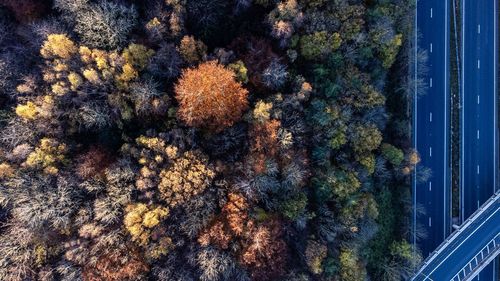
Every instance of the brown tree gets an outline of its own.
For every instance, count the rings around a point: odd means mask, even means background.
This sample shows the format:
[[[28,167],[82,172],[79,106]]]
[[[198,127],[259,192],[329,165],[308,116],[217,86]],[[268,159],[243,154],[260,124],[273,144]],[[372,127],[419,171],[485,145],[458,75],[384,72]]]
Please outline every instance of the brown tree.
[[[245,241],[243,249],[240,255],[240,260],[250,271],[252,280],[275,280],[284,274],[288,256],[288,251],[286,243],[282,237],[282,226],[280,222],[274,219],[273,219],[262,224],[252,228],[248,235],[248,239]]]
[[[236,81],[234,72],[225,68],[214,61],[203,63],[196,68],[184,70],[182,76],[175,88],[176,97],[180,105],[178,115],[180,119],[190,126],[204,128],[218,132],[232,125],[241,118],[243,112],[247,109],[248,105],[247,97],[248,91],[241,86],[241,84]]]
[[[228,193],[228,201],[223,208],[220,217],[216,219],[214,223],[200,235],[198,242],[203,246],[208,246],[209,244],[213,244],[222,249],[227,249],[234,238],[237,237],[241,238],[245,231],[248,224],[253,225],[253,222],[249,222],[248,217],[248,204],[246,200],[242,195],[235,193]]]
[[[82,275],[84,281],[103,281],[126,280],[134,280],[135,278],[139,279],[142,274],[146,273],[149,269],[147,265],[137,250],[133,249],[129,249],[129,251],[123,251],[115,250],[107,254],[98,257],[95,266],[88,264],[84,266]]]
[[[113,159],[111,155],[102,147],[96,146],[91,146],[89,150],[77,157],[76,166],[76,171],[77,175],[85,179],[87,179],[97,175],[102,175],[104,171],[111,163]]]

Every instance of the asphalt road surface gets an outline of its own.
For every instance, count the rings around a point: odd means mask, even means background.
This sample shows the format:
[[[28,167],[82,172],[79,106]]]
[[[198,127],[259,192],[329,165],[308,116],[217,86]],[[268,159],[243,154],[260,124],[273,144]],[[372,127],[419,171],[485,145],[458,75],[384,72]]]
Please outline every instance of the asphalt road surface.
[[[414,215],[413,223],[425,229],[427,237],[423,239],[418,239],[414,235],[413,240],[422,252],[423,256],[427,257],[450,233],[450,185],[448,140],[449,136],[449,58],[449,0],[422,0],[417,2],[417,13],[416,22],[418,38],[418,48],[427,52],[428,60],[426,64],[428,71],[422,78],[427,84],[424,95],[417,97],[414,110],[414,129],[414,144],[421,157],[421,162],[416,168],[416,175],[425,167],[433,171],[431,176],[426,182],[413,182],[414,205],[425,207],[426,215]],[[425,89],[414,89],[416,93]]]
[[[496,6],[496,0],[464,0],[462,8],[462,62],[463,67],[462,76],[462,144],[461,167],[461,190],[462,222],[466,219],[495,192],[497,163],[496,118]],[[475,280],[488,281],[499,281],[494,278],[493,263],[481,272]]]
[[[437,254],[432,256],[417,273],[415,277],[410,280],[415,281],[446,281],[451,280],[458,281],[463,280],[464,274],[469,274],[476,264],[476,260],[481,261],[482,257],[480,253],[483,252],[485,258],[489,252],[485,246],[494,244],[489,242],[495,240],[498,244],[500,229],[500,193],[496,198],[488,203],[483,212],[477,213],[475,219],[464,224],[460,231],[456,232],[444,245],[437,250]],[[479,280],[492,280],[482,276]],[[489,278],[493,277],[490,274]]]

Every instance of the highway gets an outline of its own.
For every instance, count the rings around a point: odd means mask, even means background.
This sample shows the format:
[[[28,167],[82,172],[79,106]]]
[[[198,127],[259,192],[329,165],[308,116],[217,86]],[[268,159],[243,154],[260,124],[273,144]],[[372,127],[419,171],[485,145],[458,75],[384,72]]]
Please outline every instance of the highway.
[[[498,194],[489,200],[469,219],[442,244],[437,248],[435,253],[429,257],[411,280],[414,281],[446,281],[450,280],[457,281],[470,280],[478,271],[483,263],[486,264],[490,260],[500,253],[500,214],[500,193],[496,193]],[[485,278],[481,277],[480,280],[493,280]]]
[[[461,104],[462,108],[461,153],[461,216],[462,222],[467,218],[495,192],[497,168],[496,113],[496,0],[464,0],[462,6],[462,76],[461,80],[462,86]],[[476,280],[489,281],[497,281],[494,276],[493,263],[481,272]]]
[[[423,168],[430,168],[432,172],[431,178],[424,182],[413,181],[413,206],[424,206],[426,215],[418,215],[414,212],[413,224],[414,230],[423,226],[428,236],[424,239],[418,239],[414,233],[413,243],[417,245],[425,257],[437,247],[450,233],[450,219],[451,215],[450,208],[450,178],[448,141],[449,137],[449,43],[449,0],[436,1],[430,0],[422,0],[417,2],[416,13],[416,25],[417,30],[415,39],[418,49],[427,51],[428,59],[426,66],[428,70],[425,76],[414,77],[423,79],[428,86],[424,89],[415,88],[414,117],[414,146],[420,155],[421,161],[415,168],[415,174],[419,175],[419,170]],[[423,66],[416,65],[415,76],[419,73],[418,68]],[[417,93],[425,90],[425,94],[417,97]]]

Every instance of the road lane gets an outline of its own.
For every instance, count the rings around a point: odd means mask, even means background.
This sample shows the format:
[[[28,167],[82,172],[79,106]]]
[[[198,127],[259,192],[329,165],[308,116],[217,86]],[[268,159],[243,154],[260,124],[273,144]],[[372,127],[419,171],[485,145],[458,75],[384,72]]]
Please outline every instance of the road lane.
[[[448,235],[450,231],[450,191],[448,146],[449,118],[449,97],[448,76],[449,36],[448,32],[449,24],[449,0],[440,1],[422,0],[417,2],[417,14],[416,23],[419,49],[425,49],[428,55],[427,67],[428,71],[422,79],[427,82],[425,94],[416,98],[414,124],[415,131],[414,138],[414,144],[421,157],[421,162],[416,168],[416,175],[424,168],[429,168],[432,173],[429,179],[424,182],[414,182],[414,205],[423,206],[427,214],[414,217],[414,223],[422,226],[427,234],[427,238],[419,240],[414,236],[413,242],[417,244],[425,257],[437,247]],[[415,89],[415,93],[422,90]]]
[[[462,42],[462,60],[463,64],[462,81],[462,146],[461,169],[461,213],[462,221],[468,217],[494,193],[496,184],[496,131],[496,30],[496,0],[464,0],[462,8],[463,33]],[[489,281],[496,281],[493,275],[493,264],[482,271],[476,280]]]

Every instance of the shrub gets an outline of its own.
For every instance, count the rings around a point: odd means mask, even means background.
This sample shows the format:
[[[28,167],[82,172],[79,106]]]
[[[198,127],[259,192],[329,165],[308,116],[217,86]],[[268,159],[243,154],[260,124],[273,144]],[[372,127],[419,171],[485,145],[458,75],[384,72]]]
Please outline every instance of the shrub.
[[[207,157],[196,151],[187,151],[180,157],[174,160],[171,167],[162,171],[160,175],[161,180],[158,186],[163,198],[168,204],[170,206],[175,206],[186,201],[204,191],[206,187],[210,184],[215,175],[213,169],[209,166]]]
[[[260,123],[256,122],[249,132],[252,140],[250,150],[257,155],[261,154],[269,157],[273,157],[277,154],[280,147],[278,140],[278,132],[281,125],[280,120],[273,119]]]
[[[142,45],[131,43],[127,48],[123,50],[122,56],[125,61],[130,64],[137,69],[144,69],[148,65],[150,58],[154,55],[154,51]]]
[[[405,156],[402,150],[390,144],[385,143],[381,145],[381,150],[382,154],[386,160],[388,160],[392,165],[397,166],[401,165],[405,157]]]
[[[364,265],[360,262],[358,257],[354,250],[343,248],[340,254],[340,275],[343,281],[362,281],[366,279],[366,271]]]
[[[179,230],[186,235],[191,238],[195,238],[199,236],[200,231],[206,227],[213,219],[214,214],[219,209],[217,194],[212,192],[210,190],[206,190],[204,193],[190,200],[183,205],[183,215],[180,221],[179,226]]]
[[[243,264],[249,268],[253,280],[276,280],[284,274],[286,264],[288,257],[288,251],[286,243],[282,238],[282,227],[278,221],[272,220],[254,228],[252,232],[248,234],[249,240],[243,250],[240,257]]]
[[[289,40],[292,36],[294,32],[301,24],[303,20],[303,14],[300,9],[301,8],[297,0],[287,0],[285,1],[281,1],[276,5],[277,7],[269,13],[268,21],[272,27],[271,34],[275,38],[279,39],[282,46],[286,46]]]
[[[13,176],[15,171],[14,170],[11,165],[10,165],[7,163],[0,163],[0,180],[5,178],[9,178]]]
[[[206,57],[207,48],[203,42],[195,39],[191,36],[184,36],[181,41],[179,48],[179,52],[187,63],[192,64],[201,60],[205,55]]]
[[[78,190],[70,178],[46,176],[30,176],[24,175],[5,182],[5,187],[0,192],[0,204],[8,202],[8,206],[15,221],[28,228],[33,231],[38,231],[42,229],[48,232],[52,230],[62,233],[67,233],[70,229],[72,225],[72,217],[79,206],[80,198]]]
[[[138,203],[127,207],[127,213],[124,219],[124,224],[126,228],[129,232],[132,237],[132,239],[141,245],[147,245],[149,241],[151,234],[151,230],[159,224],[161,220],[165,218],[169,215],[169,211],[167,208],[161,207],[148,206],[142,203]]]
[[[25,104],[18,104],[15,110],[16,114],[20,117],[27,120],[32,120],[37,118],[38,112],[37,106],[36,106],[33,102],[29,101]]]
[[[93,176],[101,174],[102,175],[106,167],[110,164],[111,160],[111,155],[106,151],[103,148],[94,146],[84,153],[77,158],[77,164],[76,171],[77,175],[83,178],[87,179]]]
[[[76,12],[83,9],[89,2],[89,0],[54,0],[54,7],[62,11],[71,12],[75,13]]]
[[[7,122],[7,125],[0,130],[0,143],[8,147],[13,148],[25,142],[34,141],[36,134],[35,130],[28,124],[19,118],[13,118]]]
[[[85,265],[83,271],[83,280],[100,281],[110,281],[131,280],[144,278],[144,274],[148,272],[149,268],[143,259],[138,250],[134,249],[115,249],[110,252],[97,257],[95,264],[91,263]]]
[[[36,280],[36,270],[34,250],[34,240],[37,238],[32,230],[28,228],[22,223],[10,223],[10,227],[3,229],[2,235],[0,237],[0,261],[2,265],[0,268],[0,279],[3,280],[15,281],[26,280]]]
[[[358,178],[355,172],[339,170],[337,171],[331,171],[327,178],[328,185],[332,190],[333,194],[334,194],[341,200],[345,199],[356,192],[361,186],[361,183]]]
[[[354,127],[352,132],[351,141],[353,148],[357,153],[368,152],[372,151],[378,148],[382,140],[382,136],[381,132],[377,128],[377,127],[372,124],[365,125],[358,125]]]
[[[26,167],[43,169],[44,172],[48,174],[57,174],[59,170],[58,171],[58,166],[67,162],[65,155],[67,151],[66,145],[54,139],[48,138],[43,138],[40,142],[39,146],[36,147],[34,152],[30,153],[27,158],[25,163]]]
[[[241,118],[243,112],[247,109],[248,105],[247,97],[248,91],[242,87],[240,83],[236,82],[234,73],[213,61],[201,64],[196,68],[183,71],[182,77],[175,87],[176,97],[179,103],[179,109],[178,114],[180,119],[190,126],[205,128],[218,132],[232,125]]]
[[[228,68],[234,71],[236,75],[238,81],[243,83],[247,83],[248,81],[248,77],[247,73],[248,71],[246,67],[242,61],[240,60],[239,60],[234,63],[228,65]]]
[[[340,47],[342,40],[339,33],[328,34],[326,31],[322,31],[311,34],[302,36],[300,39],[300,52],[304,58],[310,60],[314,60],[323,58]]]
[[[285,200],[280,206],[280,211],[286,219],[295,220],[299,219],[301,215],[303,215],[306,210],[307,204],[308,203],[306,194],[301,192],[297,194],[294,194],[294,196],[288,196],[291,198],[285,199]]]
[[[204,281],[232,280],[231,275],[235,268],[235,262],[229,254],[224,252],[219,251],[213,248],[203,248],[197,253],[196,258],[196,264],[199,266],[201,273],[199,280]]]
[[[92,203],[92,212],[94,220],[102,225],[107,226],[114,225],[122,221],[125,207],[132,203],[132,193],[135,189],[134,184],[135,174],[129,162],[121,159],[112,164],[104,170],[104,180],[91,183],[86,187],[89,192],[97,193],[98,195]]]
[[[69,17],[74,17],[75,25],[75,30],[81,38],[83,43],[91,47],[106,49],[115,49],[123,46],[126,42],[128,35],[136,24],[138,14],[134,7],[129,7],[109,1],[106,0],[95,3],[88,3],[77,6],[71,8],[72,15]]]
[[[264,123],[268,121],[270,118],[270,110],[272,109],[273,105],[272,103],[267,103],[261,100],[255,104],[255,107],[253,111],[253,117],[256,121],[260,123]]]
[[[47,38],[42,47],[40,51],[43,58],[48,59],[55,59],[59,58],[64,59],[69,59],[72,55],[76,54],[78,50],[74,43],[64,34],[50,34]]]
[[[133,103],[135,112],[137,116],[142,116],[155,115],[162,116],[166,114],[168,109],[169,101],[168,96],[164,93],[158,91],[158,86],[153,79],[138,83],[132,83],[130,87],[130,99]]]
[[[273,60],[269,66],[265,69],[262,75],[262,80],[265,85],[270,88],[274,90],[277,90],[281,88],[285,83],[288,76],[288,73],[285,65],[276,60]]]
[[[13,82],[14,75],[13,70],[9,63],[7,61],[3,60],[0,57],[0,103],[3,95],[8,96],[8,94],[14,90],[15,86]],[[0,45],[2,42],[2,37],[1,33],[2,31],[0,29]]]
[[[202,246],[206,246],[213,244],[222,249],[226,249],[229,247],[229,243],[236,237],[240,237],[245,234],[247,230],[248,212],[249,205],[245,197],[237,193],[229,193],[228,198],[228,202],[224,205],[221,216],[208,228],[199,236],[198,241]]]
[[[171,79],[175,78],[179,76],[181,72],[181,66],[183,61],[179,53],[173,44],[163,44],[153,57],[152,56],[151,62],[148,67],[148,71],[157,77],[162,78]]]
[[[322,264],[324,260],[327,256],[327,249],[326,245],[322,244],[317,241],[313,240],[308,240],[305,253],[306,259],[306,263],[308,266],[310,271],[315,274],[320,274],[323,272],[323,268]]]

